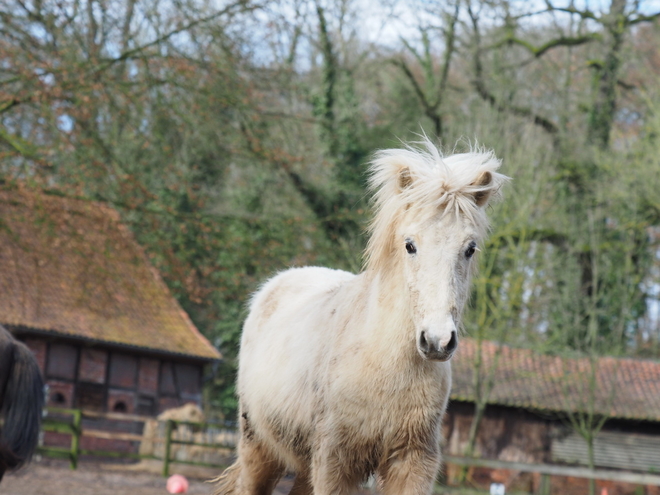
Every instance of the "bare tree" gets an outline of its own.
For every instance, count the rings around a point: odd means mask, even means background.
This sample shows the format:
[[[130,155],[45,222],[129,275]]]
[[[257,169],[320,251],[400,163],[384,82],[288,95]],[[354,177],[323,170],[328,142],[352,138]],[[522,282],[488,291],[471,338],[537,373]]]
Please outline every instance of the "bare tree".
[[[404,39],[402,41],[409,52],[422,69],[422,80],[416,75],[404,56],[400,56],[391,60],[402,72],[411,85],[425,114],[432,122],[434,133],[439,139],[443,139],[444,129],[443,121],[446,109],[443,103],[448,100],[449,78],[452,61],[457,49],[457,27],[459,15],[461,11],[461,1],[457,0],[447,5],[447,10],[442,10],[440,6],[435,7],[441,11],[432,13],[441,18],[443,23],[441,27],[420,27],[421,41],[421,52],[410,42]],[[439,31],[444,42],[440,66],[436,69],[436,60],[432,53],[430,31]]]
[[[478,11],[485,6],[483,2],[477,9],[472,2],[468,2],[468,12],[473,28],[474,50],[474,76],[473,85],[480,96],[496,108],[530,119],[551,134],[559,133],[558,122],[532,109],[499,98],[488,88],[482,59],[484,52],[508,46],[521,46],[532,58],[523,64],[532,63],[560,48],[566,48],[595,43],[599,45],[599,56],[587,62],[593,71],[593,94],[590,102],[580,102],[589,109],[585,142],[605,148],[609,147],[611,131],[617,108],[618,88],[627,84],[621,80],[622,55],[625,41],[633,27],[641,23],[653,22],[660,17],[660,12],[649,15],[641,13],[639,2],[624,0],[612,0],[608,11],[594,12],[588,8],[578,9],[572,1],[568,7],[556,7],[551,0],[546,0],[546,9],[536,12],[523,12],[515,15],[510,12],[509,2],[500,2],[504,20],[502,35],[487,46],[483,45]],[[525,18],[558,13],[579,18],[580,33],[562,33],[538,45],[518,35],[519,21]]]

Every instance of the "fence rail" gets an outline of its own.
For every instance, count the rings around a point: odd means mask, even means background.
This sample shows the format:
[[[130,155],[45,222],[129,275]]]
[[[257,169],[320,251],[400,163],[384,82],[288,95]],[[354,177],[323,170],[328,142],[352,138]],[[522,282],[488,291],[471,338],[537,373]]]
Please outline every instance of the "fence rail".
[[[496,460],[445,455],[443,457],[444,461],[462,466],[468,466],[483,467],[493,469],[504,469],[514,471],[530,472],[550,476],[550,475],[625,482],[635,484],[643,485],[660,486],[660,475],[651,473],[641,473],[626,471],[622,471],[599,469],[592,469],[585,467],[581,467],[547,464],[537,464],[513,462]]]
[[[42,431],[70,435],[70,447],[43,445],[39,447],[38,452],[47,456],[68,459],[71,469],[76,469],[81,455],[159,460],[163,462],[162,476],[168,476],[171,464],[176,463],[205,467],[224,468],[227,464],[172,458],[172,446],[178,445],[211,449],[233,449],[234,445],[227,443],[215,443],[176,438],[177,426],[184,426],[201,431],[214,430],[226,430],[227,426],[216,423],[205,423],[171,420],[159,421],[165,425],[163,437],[144,435],[145,424],[156,419],[151,417],[127,414],[93,412],[76,409],[46,408],[46,415],[42,423]],[[152,454],[81,448],[81,441],[83,437],[132,442],[148,442],[152,445],[164,444],[164,453],[162,457]],[[112,431],[83,427],[83,419],[94,419],[138,423],[142,423],[143,434]]]
[[[202,423],[172,420],[160,421],[165,424],[163,437],[141,435],[133,433],[109,431],[82,427],[83,419],[94,419],[141,423],[145,424],[149,421],[154,421],[153,417],[113,413],[102,413],[73,409],[47,408],[42,427],[42,431],[68,434],[71,438],[69,447],[40,446],[39,452],[48,456],[68,459],[72,469],[76,469],[80,455],[160,460],[163,462],[162,476],[169,476],[171,464],[176,463],[222,469],[227,464],[175,459],[172,455],[173,447],[177,445],[213,449],[233,449],[236,442],[212,442],[178,438],[174,435],[179,426],[185,426],[192,430],[213,432],[232,431],[227,426],[216,423]],[[660,486],[660,474],[597,469],[593,470],[589,468],[548,464],[535,464],[445,455],[443,461],[462,466],[471,466],[527,472],[540,473],[547,485],[550,476],[558,476],[617,481],[643,485]],[[88,437],[135,442],[151,442],[151,444],[163,444],[164,448],[163,456],[148,454],[87,449],[81,449],[81,437]]]

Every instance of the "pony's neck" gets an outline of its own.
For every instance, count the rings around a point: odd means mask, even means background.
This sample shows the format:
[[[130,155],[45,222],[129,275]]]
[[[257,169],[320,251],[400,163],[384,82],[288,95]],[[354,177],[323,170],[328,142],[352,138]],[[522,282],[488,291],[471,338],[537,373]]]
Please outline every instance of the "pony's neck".
[[[424,376],[431,376],[434,380],[439,370],[437,363],[423,359],[417,349],[416,334],[408,288],[402,285],[402,277],[393,273],[384,273],[376,271],[367,271],[362,274],[362,289],[367,296],[365,313],[369,315],[360,337],[370,350],[364,358],[372,361],[371,365],[378,368],[383,378],[393,386],[403,389],[412,387],[414,382]]]

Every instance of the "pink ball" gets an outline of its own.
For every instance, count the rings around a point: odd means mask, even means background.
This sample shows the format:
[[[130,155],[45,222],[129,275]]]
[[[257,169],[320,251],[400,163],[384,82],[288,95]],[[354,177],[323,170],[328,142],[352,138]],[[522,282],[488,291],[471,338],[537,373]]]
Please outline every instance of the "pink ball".
[[[166,488],[168,492],[172,494],[184,493],[188,492],[189,484],[185,477],[181,475],[176,474],[169,477],[167,481]]]

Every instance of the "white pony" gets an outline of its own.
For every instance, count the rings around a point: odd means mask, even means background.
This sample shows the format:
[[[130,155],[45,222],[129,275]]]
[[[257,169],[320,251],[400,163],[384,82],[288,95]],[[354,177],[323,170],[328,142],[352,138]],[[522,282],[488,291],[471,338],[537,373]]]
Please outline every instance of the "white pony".
[[[458,345],[457,329],[468,294],[470,274],[476,264],[473,257],[487,231],[486,204],[507,178],[495,172],[501,164],[491,152],[478,151],[445,157],[426,139],[421,150],[413,148],[379,151],[372,160],[370,180],[376,211],[370,230],[365,269],[360,275],[319,267],[296,268],[282,272],[267,282],[254,296],[242,334],[237,389],[239,398],[241,435],[236,462],[217,479],[216,494],[270,494],[286,469],[297,473],[291,494],[337,495],[350,493],[372,474],[376,474],[383,494],[430,494],[440,463],[440,431],[451,383],[450,359]]]

